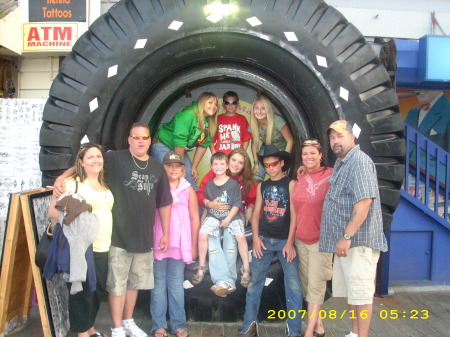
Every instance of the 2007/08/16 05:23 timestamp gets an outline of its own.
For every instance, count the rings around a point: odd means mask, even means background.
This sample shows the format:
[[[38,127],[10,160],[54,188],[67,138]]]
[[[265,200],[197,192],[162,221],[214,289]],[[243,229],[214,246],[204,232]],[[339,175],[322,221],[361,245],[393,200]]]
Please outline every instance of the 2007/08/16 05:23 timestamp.
[[[429,319],[429,310],[418,310],[414,309],[410,310],[402,310],[390,309],[388,310],[381,310],[378,314],[381,319],[397,319],[401,318],[410,319]],[[341,313],[336,310],[319,310],[318,315],[321,319],[357,319],[359,314],[359,318],[365,319],[369,317],[366,309],[358,313],[354,310],[343,310]],[[307,310],[300,310],[296,311],[292,310],[287,311],[283,310],[268,310],[268,314],[267,319],[284,319],[288,318],[293,319],[297,317],[304,318],[308,316]],[[314,309],[309,318],[312,318],[317,313]]]

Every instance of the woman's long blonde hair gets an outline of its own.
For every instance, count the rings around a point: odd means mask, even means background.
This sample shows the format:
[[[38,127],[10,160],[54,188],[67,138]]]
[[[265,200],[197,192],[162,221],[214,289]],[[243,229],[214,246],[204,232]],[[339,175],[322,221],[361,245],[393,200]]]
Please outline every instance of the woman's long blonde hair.
[[[218,103],[218,99],[216,95],[214,93],[210,92],[204,92],[202,93],[201,93],[197,101],[197,111],[195,111],[196,117],[197,115],[198,125],[197,123],[198,128],[204,131],[205,127],[205,119],[203,115],[203,112],[204,106],[206,102],[209,98],[214,97],[216,101],[217,106],[219,109]],[[216,112],[214,116],[209,117],[209,132],[211,136],[215,135],[217,127],[217,117],[218,113]]]
[[[230,159],[235,154],[241,154],[244,158],[244,167],[242,171],[239,175],[238,181],[242,183],[242,194],[244,197],[247,196],[252,186],[255,182],[250,158],[246,150],[242,148],[236,148],[230,152],[228,156]],[[227,175],[232,175],[228,168]]]
[[[94,143],[88,143],[82,145],[77,155],[75,168],[75,172],[69,177],[76,181],[83,182],[88,177],[84,168],[79,161],[82,161],[85,156],[87,151],[92,148],[97,148],[101,153],[104,160],[104,151],[101,145]],[[107,184],[104,181],[104,170],[99,171],[98,180],[101,186],[105,188],[108,188]]]
[[[268,121],[267,125],[266,134],[265,145],[271,144],[272,140],[272,135],[274,124],[274,114],[273,107],[270,101],[266,97],[262,96],[257,96],[254,100],[252,104],[252,111],[251,115],[250,124],[252,134],[252,138],[256,145],[257,143],[259,148],[262,144],[260,144],[259,127],[259,123],[254,114],[254,107],[257,102],[260,101],[263,103],[267,116],[267,121]]]

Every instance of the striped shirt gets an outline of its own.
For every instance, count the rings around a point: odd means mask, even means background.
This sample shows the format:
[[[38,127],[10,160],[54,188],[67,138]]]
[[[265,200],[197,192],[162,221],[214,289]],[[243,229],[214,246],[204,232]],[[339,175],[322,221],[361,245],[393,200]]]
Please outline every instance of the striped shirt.
[[[383,232],[383,228],[380,199],[379,195],[377,177],[375,166],[370,157],[360,150],[360,145],[355,145],[342,160],[338,159],[335,165],[332,176],[329,180],[330,186],[329,190],[324,201],[319,246],[320,252],[330,253],[335,252],[337,241],[342,237],[348,222],[351,216],[354,204],[364,199],[371,198],[373,200],[367,217],[354,236],[351,241],[351,247],[364,246],[383,251],[387,251],[387,242]]]

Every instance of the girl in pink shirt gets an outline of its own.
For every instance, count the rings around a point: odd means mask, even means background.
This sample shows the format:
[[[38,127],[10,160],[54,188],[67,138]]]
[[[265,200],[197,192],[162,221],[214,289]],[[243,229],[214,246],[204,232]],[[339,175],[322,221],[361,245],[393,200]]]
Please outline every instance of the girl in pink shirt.
[[[166,314],[168,306],[171,325],[171,333],[179,337],[188,337],[186,326],[186,316],[184,306],[184,290],[183,285],[185,264],[190,264],[196,259],[198,252],[197,245],[200,222],[197,198],[194,190],[183,176],[184,164],[180,155],[174,152],[169,152],[163,157],[163,162],[170,184],[173,201],[171,211],[169,247],[166,252],[162,253],[157,246],[163,233],[159,213],[155,214],[154,239],[154,286],[151,297],[152,334],[157,337],[167,337],[167,327]]]

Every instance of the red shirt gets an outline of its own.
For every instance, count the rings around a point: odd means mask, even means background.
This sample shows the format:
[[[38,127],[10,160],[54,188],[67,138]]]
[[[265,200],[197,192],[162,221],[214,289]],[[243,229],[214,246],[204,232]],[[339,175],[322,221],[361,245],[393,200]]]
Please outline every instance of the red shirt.
[[[295,207],[297,227],[296,232],[296,237],[306,244],[312,244],[318,242],[320,237],[320,227],[322,215],[322,208],[324,200],[330,186],[328,180],[332,174],[332,168],[326,168],[320,167],[312,172],[307,172],[295,182],[292,198]]]
[[[204,200],[207,199],[204,193],[206,185],[210,181],[216,177],[214,173],[211,169],[203,178],[197,191],[196,192],[198,200],[199,207],[204,207]],[[249,193],[245,196],[242,195],[242,200],[243,204],[242,207],[244,211],[251,205],[255,205],[256,195],[256,184],[253,184],[250,189]],[[234,176],[230,175],[230,177],[239,183],[241,190],[242,194],[243,182],[240,181],[240,176]]]
[[[223,152],[228,155],[233,149],[239,148],[243,148],[243,143],[251,139],[251,135],[249,131],[248,132],[249,125],[246,118],[242,115],[238,114],[231,116],[227,116],[224,114],[218,115],[217,126],[217,130],[216,134],[212,137],[212,141],[217,152]]]

